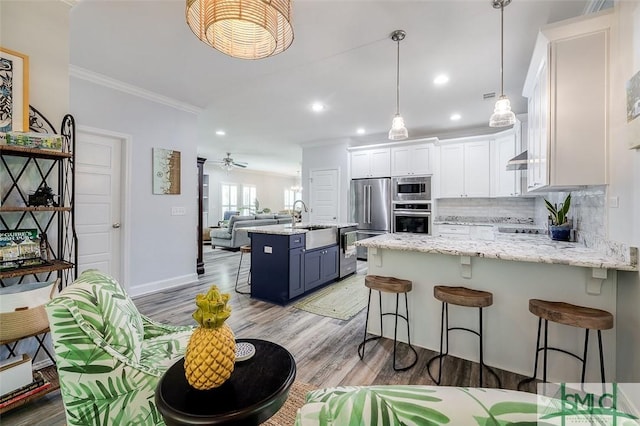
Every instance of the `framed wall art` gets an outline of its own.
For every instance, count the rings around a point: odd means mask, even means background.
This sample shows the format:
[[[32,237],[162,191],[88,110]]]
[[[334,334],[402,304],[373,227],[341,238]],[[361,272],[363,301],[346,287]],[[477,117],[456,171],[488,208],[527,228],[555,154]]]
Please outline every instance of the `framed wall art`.
[[[172,150],[157,148],[153,148],[153,194],[181,194],[181,152]]]
[[[28,56],[12,50],[0,47],[0,132],[7,132],[16,131],[21,132],[29,130],[29,60]]]

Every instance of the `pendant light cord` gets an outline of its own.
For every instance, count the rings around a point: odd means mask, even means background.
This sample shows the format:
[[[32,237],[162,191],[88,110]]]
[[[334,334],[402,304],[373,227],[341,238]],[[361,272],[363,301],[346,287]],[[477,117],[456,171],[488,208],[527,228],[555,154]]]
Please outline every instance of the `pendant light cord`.
[[[399,90],[400,84],[399,73],[400,53],[400,46],[399,48],[400,43],[400,39],[398,39],[397,42],[397,83],[396,87],[397,95],[397,102],[396,115],[399,115]]]
[[[504,79],[503,75],[504,61],[504,35],[503,37],[504,31],[504,1],[502,1],[501,4],[501,60],[501,66],[500,70],[501,76],[501,96],[504,96]]]

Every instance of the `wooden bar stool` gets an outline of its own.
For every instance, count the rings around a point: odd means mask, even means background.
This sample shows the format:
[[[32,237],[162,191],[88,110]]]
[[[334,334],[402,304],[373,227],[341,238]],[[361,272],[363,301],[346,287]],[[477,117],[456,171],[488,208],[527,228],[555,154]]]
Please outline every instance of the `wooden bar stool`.
[[[246,253],[250,254],[251,252],[251,246],[249,245],[244,245],[240,247],[241,258],[240,256],[240,259],[236,278],[235,291],[240,294],[250,294],[250,292],[248,292],[240,291],[238,287],[239,276],[243,258],[244,254]],[[250,267],[249,272],[247,279],[247,285],[251,286],[250,285],[251,269]]]
[[[434,298],[442,302],[441,321],[440,348],[439,354],[431,358],[427,364],[427,371],[430,377],[436,384],[440,385],[442,376],[442,361],[444,357],[448,355],[449,347],[449,332],[455,330],[463,330],[474,334],[479,337],[479,377],[480,387],[482,387],[483,381],[483,368],[485,368],[498,380],[498,387],[501,387],[500,379],[492,369],[484,364],[483,351],[483,308],[493,305],[493,294],[489,292],[477,290],[457,286],[445,286],[439,285],[434,287]],[[448,306],[450,304],[465,307],[472,307],[479,308],[479,324],[478,331],[462,327],[449,327],[449,319]],[[431,365],[435,360],[439,360],[439,364],[438,379],[434,378],[431,372]],[[446,335],[446,350],[443,352],[445,333]]]
[[[369,296],[366,315],[364,337],[363,341],[358,347],[358,352],[360,359],[364,358],[365,345],[369,341],[378,339],[383,336],[383,315],[393,315],[395,318],[394,339],[393,368],[396,371],[404,371],[409,369],[416,364],[418,356],[416,351],[411,344],[410,338],[409,317],[407,293],[412,290],[412,281],[400,279],[393,277],[389,277],[373,275],[367,275],[365,278],[365,286],[369,288]],[[398,318],[405,319],[407,326],[407,338],[409,349],[413,352],[414,356],[413,362],[406,366],[398,368],[396,359]],[[377,290],[379,294],[380,320],[380,335],[367,338],[367,330],[372,290]],[[395,312],[382,313],[382,293],[390,293],[396,295],[396,307]],[[405,315],[400,314],[398,310],[399,306],[399,296],[402,292],[405,297]]]
[[[582,362],[581,382],[584,383],[585,378],[589,335],[590,330],[597,330],[599,350],[601,379],[604,384],[605,380],[604,362],[601,331],[613,328],[614,322],[613,315],[607,311],[560,302],[547,301],[536,299],[529,299],[529,311],[539,317],[533,376],[522,381],[518,385],[518,389],[523,384],[537,379],[537,373],[539,352],[543,350],[543,382],[547,382],[547,352],[551,350],[564,353],[573,357]],[[585,335],[584,348],[582,357],[563,349],[548,346],[548,321],[585,329]],[[540,346],[541,327],[544,319],[544,346]]]

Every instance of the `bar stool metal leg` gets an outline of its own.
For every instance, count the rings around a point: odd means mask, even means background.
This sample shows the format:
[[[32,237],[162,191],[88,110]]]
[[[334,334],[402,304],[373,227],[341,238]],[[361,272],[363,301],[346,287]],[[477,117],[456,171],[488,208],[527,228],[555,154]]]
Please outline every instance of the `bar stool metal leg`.
[[[543,382],[547,383],[547,366],[548,344],[548,320],[544,319],[544,341],[543,362]]]
[[[602,341],[601,330],[596,331],[598,335],[599,353],[600,359],[601,379],[602,383],[606,383],[605,376],[604,363],[603,348]]]
[[[394,342],[394,352],[393,367],[394,371],[405,371],[411,368],[416,364],[418,357],[417,352],[411,344],[410,335],[410,330],[407,293],[404,293],[405,299],[405,312],[406,316],[400,315],[399,310],[399,295],[397,292],[396,297],[396,308],[395,319]],[[409,349],[413,352],[414,358],[413,362],[404,367],[397,367],[396,359],[397,335],[397,329],[398,317],[405,319],[407,326],[407,340]]]
[[[582,363],[581,382],[582,383],[586,382],[585,381],[586,372],[586,368],[588,349],[589,333],[589,329],[585,329],[585,336],[584,347]]]
[[[449,332],[455,330],[461,330],[469,332],[479,337],[479,386],[482,387],[483,383],[483,371],[485,368],[496,378],[499,387],[501,387],[501,381],[499,377],[492,368],[484,364],[483,345],[482,307],[479,307],[479,331],[474,330],[462,327],[449,327],[448,318],[448,303],[442,301],[441,322],[440,349],[439,354],[431,358],[427,363],[427,371],[430,377],[437,385],[441,384],[443,358],[448,355],[449,345]],[[439,364],[438,379],[434,378],[431,372],[431,364],[438,358]],[[444,348],[444,342],[446,336],[446,351]]]
[[[240,271],[241,269],[244,253],[241,249],[241,255],[239,263],[236,277],[235,288],[235,292],[241,294],[248,295],[251,293],[239,290],[238,285]],[[250,270],[249,273],[250,275]]]
[[[448,337],[449,333],[448,318],[448,304],[442,301],[441,314],[440,347],[439,351],[439,355],[432,358],[428,361],[427,367],[427,371],[431,379],[438,385],[440,385],[441,381],[442,365],[444,356],[448,354]],[[431,362],[436,359],[440,360],[439,361],[439,366],[438,377],[436,380],[432,375],[430,367]],[[443,352],[444,347],[445,333],[446,337],[447,345],[446,352]]]
[[[406,316],[400,314],[398,310],[399,308],[399,294],[396,294],[396,309],[395,313],[391,312],[384,313],[382,309],[382,293],[379,291],[380,335],[374,335],[367,338],[367,333],[369,314],[369,309],[371,301],[371,293],[372,289],[369,289],[369,297],[365,322],[365,329],[363,341],[358,346],[358,352],[360,359],[364,358],[365,347],[367,342],[379,339],[383,336],[383,315],[395,315],[395,324],[393,346],[393,367],[394,371],[404,371],[409,369],[417,363],[418,356],[416,351],[411,344],[410,337],[410,333],[408,309],[408,300],[406,292],[405,295],[405,308]],[[397,367],[397,348],[398,344],[397,337],[397,330],[398,316],[407,322],[408,343],[409,349],[413,352],[414,358],[410,364],[404,367]]]
[[[482,306],[479,309],[479,359],[480,363],[479,372],[479,378],[480,388],[483,384],[483,368],[484,364],[483,359],[483,325]]]
[[[369,293],[368,300],[365,322],[363,341],[358,347],[358,353],[361,360],[364,358],[365,345],[367,341],[367,333],[369,314],[371,299],[372,291],[373,290],[369,289]]]
[[[517,390],[521,390],[521,386],[525,384],[535,380],[537,377],[538,362],[539,358],[540,346],[540,342],[542,323],[542,319],[540,316],[538,323],[537,336],[535,350],[534,367],[533,376],[520,381],[517,386]]]

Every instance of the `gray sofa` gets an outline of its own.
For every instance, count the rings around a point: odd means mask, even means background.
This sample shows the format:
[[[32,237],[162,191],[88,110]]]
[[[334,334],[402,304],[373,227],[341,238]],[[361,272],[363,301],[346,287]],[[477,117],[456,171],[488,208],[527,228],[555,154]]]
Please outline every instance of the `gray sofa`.
[[[242,215],[244,216],[235,215],[230,218],[227,227],[212,229],[210,233],[211,241],[211,247],[239,248],[243,245],[250,245],[249,233],[241,229],[248,227],[292,223],[292,218],[290,215],[268,214],[258,214],[256,215]]]

